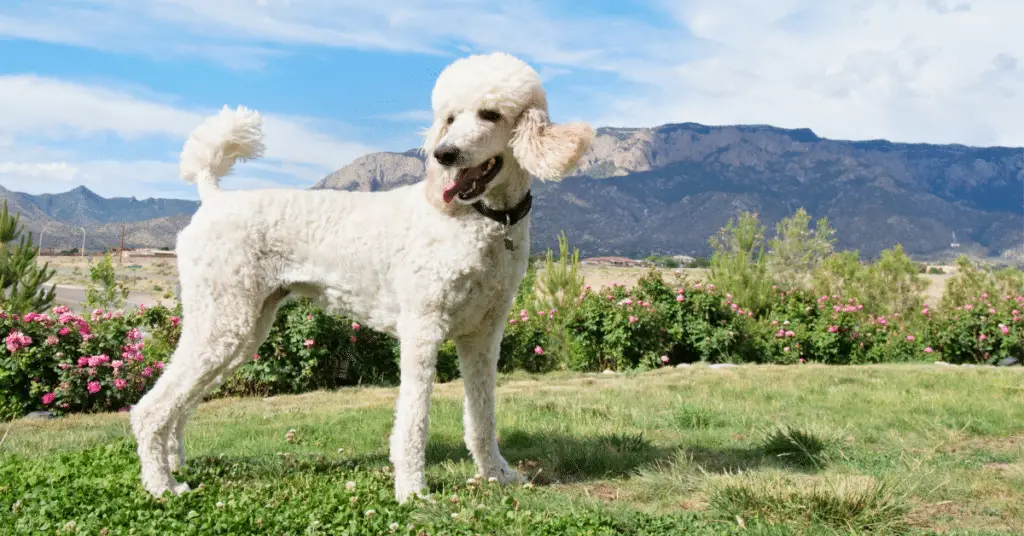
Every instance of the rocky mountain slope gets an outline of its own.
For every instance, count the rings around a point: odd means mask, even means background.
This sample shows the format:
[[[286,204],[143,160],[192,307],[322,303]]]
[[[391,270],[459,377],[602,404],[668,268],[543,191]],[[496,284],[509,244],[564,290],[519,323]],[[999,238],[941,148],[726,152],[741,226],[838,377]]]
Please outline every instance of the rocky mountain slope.
[[[196,201],[172,199],[103,198],[83,186],[65,193],[34,195],[15,192],[0,187],[0,200],[7,200],[8,211],[21,213],[21,221],[26,230],[33,233],[36,242],[48,250],[78,249],[82,246],[82,228],[85,228],[86,249],[101,250],[120,246],[123,222],[125,225],[125,246],[130,247],[173,247],[177,233],[186,225],[198,206]]]
[[[772,223],[803,206],[814,217],[828,216],[837,233],[840,248],[858,249],[868,256],[899,243],[916,255],[931,256],[946,254],[954,232],[962,250],[979,256],[994,255],[1024,248],[1024,149],[893,143],[884,140],[855,142],[820,138],[808,129],[790,130],[758,125],[713,127],[690,123],[646,129],[602,128],[576,173],[562,181],[535,185],[534,248],[555,247],[555,236],[562,228],[585,255],[609,254],[644,255],[654,252],[706,255],[708,238],[741,210],[756,211],[772,232]],[[322,180],[316,187],[365,190],[390,189],[423,177],[422,155],[411,152],[369,154]]]
[[[561,182],[535,183],[534,249],[556,248],[556,234],[563,229],[584,255],[644,256],[653,253],[707,254],[707,239],[742,210],[756,211],[772,233],[773,223],[803,206],[815,218],[827,216],[836,229],[840,248],[857,249],[869,257],[900,242],[910,253],[924,257],[942,257],[964,252],[978,256],[1021,255],[1024,250],[1024,149],[893,143],[886,141],[848,141],[824,139],[807,129],[790,130],[758,125],[713,127],[689,123],[650,128],[601,128],[578,170]],[[120,240],[121,222],[128,222],[126,246],[169,247],[198,205],[195,201],[127,198],[105,199],[83,187],[61,194],[35,196],[0,190],[33,232],[46,228],[45,247],[79,247],[82,227],[86,227],[88,248],[116,247]],[[400,153],[367,154],[318,182],[314,188],[372,191],[387,190],[423,180],[424,158],[416,149]],[[961,247],[949,251],[954,232]]]

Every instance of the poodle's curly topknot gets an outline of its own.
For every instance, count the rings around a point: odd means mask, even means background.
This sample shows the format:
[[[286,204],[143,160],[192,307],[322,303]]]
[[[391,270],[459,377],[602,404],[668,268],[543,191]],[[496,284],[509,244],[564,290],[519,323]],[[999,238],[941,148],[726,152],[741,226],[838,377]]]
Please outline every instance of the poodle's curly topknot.
[[[504,114],[511,114],[527,106],[547,111],[546,93],[539,75],[528,63],[506,53],[497,52],[485,55],[474,55],[458,59],[445,68],[438,77],[431,96],[433,110],[438,117],[452,110],[482,108],[494,109]]]

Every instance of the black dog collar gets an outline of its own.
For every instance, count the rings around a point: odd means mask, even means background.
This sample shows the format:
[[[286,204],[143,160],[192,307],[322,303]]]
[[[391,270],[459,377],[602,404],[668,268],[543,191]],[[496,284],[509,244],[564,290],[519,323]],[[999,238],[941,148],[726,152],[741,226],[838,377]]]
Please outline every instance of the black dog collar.
[[[471,205],[478,213],[494,221],[509,227],[513,226],[524,218],[530,212],[532,205],[532,195],[529,190],[522,200],[509,210],[496,210],[488,207],[480,200]]]

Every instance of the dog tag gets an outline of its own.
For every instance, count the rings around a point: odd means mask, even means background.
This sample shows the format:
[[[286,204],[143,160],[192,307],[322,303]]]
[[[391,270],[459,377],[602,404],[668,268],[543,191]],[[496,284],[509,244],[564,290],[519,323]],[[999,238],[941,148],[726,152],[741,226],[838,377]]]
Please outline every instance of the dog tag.
[[[508,235],[511,224],[511,216],[506,213],[505,217],[506,221],[503,227],[504,235],[503,240],[505,248],[509,251],[515,251],[516,248],[513,241]]]

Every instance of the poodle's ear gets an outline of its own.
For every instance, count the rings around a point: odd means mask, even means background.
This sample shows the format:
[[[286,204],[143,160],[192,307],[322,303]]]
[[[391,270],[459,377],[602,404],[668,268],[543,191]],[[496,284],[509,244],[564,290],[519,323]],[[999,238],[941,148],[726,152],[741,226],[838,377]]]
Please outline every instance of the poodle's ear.
[[[594,132],[590,126],[584,123],[552,124],[549,120],[546,112],[536,107],[529,107],[520,117],[514,129],[510,144],[514,155],[518,162],[527,172],[541,180],[558,180],[571,172],[590,145]]]

